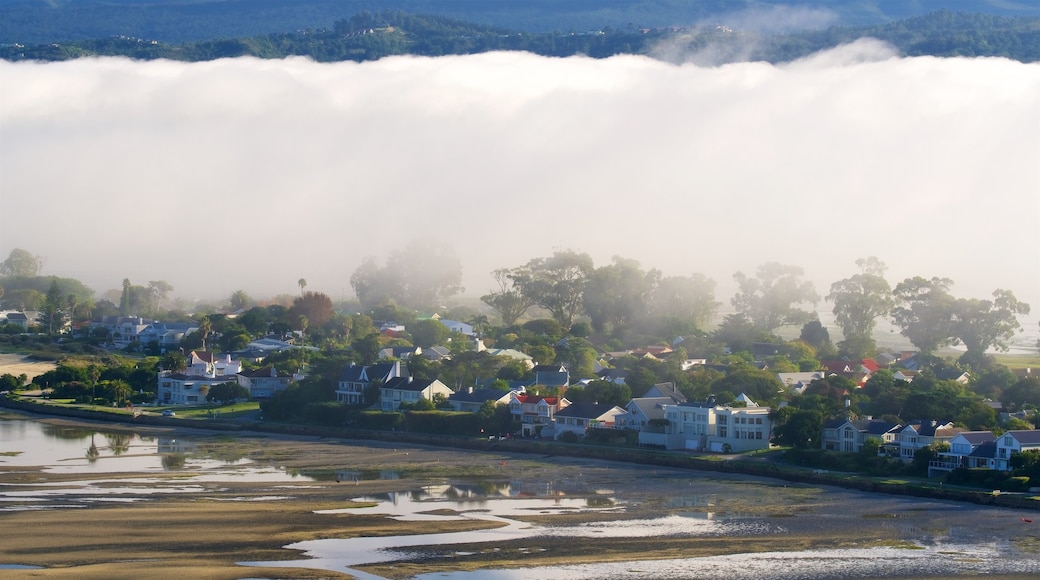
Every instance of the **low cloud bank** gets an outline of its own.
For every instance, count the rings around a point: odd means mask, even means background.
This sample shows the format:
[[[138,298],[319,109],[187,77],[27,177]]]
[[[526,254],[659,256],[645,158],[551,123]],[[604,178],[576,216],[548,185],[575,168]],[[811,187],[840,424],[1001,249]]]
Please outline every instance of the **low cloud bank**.
[[[588,251],[600,265],[619,254],[672,274],[705,273],[720,282],[719,297],[728,301],[732,273],[772,261],[802,265],[824,295],[830,283],[854,273],[856,258],[874,255],[890,265],[890,281],[916,275],[953,277],[956,296],[984,296],[1001,286],[1040,309],[1040,66],[1001,59],[897,58],[885,44],[865,40],[788,64],[745,63],[706,68],[634,57],[552,59],[516,52],[432,58],[400,57],[362,64],[236,59],[194,64],[97,59],[48,64],[0,62],[6,92],[0,100],[0,258],[18,246],[47,257],[45,273],[75,276],[102,293],[128,277],[137,284],[164,278],[183,296],[225,297],[239,287],[257,295],[296,291],[299,278],[335,297],[350,295],[349,276],[367,255],[382,257],[416,237],[435,237],[453,245],[465,268],[465,287],[477,296],[491,285],[491,269],[515,266],[560,247]]]

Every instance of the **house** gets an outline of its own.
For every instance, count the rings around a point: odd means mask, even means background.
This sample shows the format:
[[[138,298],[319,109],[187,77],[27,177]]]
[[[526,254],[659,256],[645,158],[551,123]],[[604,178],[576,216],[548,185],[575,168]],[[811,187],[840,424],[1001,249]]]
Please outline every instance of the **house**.
[[[509,405],[512,416],[521,423],[521,436],[539,436],[542,430],[552,424],[555,416],[559,411],[570,405],[570,401],[562,397],[545,397],[512,392]]]
[[[559,439],[564,433],[573,433],[579,437],[585,437],[590,429],[615,429],[616,417],[626,413],[625,409],[616,405],[593,403],[573,403],[556,413],[553,425],[553,437]]]
[[[194,375],[183,373],[174,373],[170,371],[159,371],[158,378],[157,402],[161,405],[192,405],[204,403],[211,387],[217,384],[236,381],[235,375],[216,376]]]
[[[687,401],[686,396],[679,391],[672,382],[654,384],[643,396],[647,398],[660,397],[665,397],[670,398],[673,404],[682,403]]]
[[[899,457],[905,461],[911,461],[914,457],[916,450],[924,448],[936,442],[948,442],[966,429],[955,428],[951,422],[934,421],[915,421],[907,424],[899,432],[898,436],[894,442],[881,448],[884,455]]]
[[[454,410],[462,412],[479,412],[485,403],[489,401],[496,405],[508,405],[512,399],[511,395],[512,391],[506,391],[488,388],[476,389],[471,387],[456,392],[448,396],[448,400]]]
[[[813,372],[793,372],[777,373],[777,379],[789,389],[797,393],[801,394],[808,385],[815,380],[824,379],[827,375],[827,371],[817,371]]]
[[[543,387],[560,389],[562,393],[569,384],[569,373],[565,366],[561,365],[537,365],[532,368],[535,374],[534,385]]]
[[[397,376],[388,380],[379,387],[381,411],[390,412],[398,411],[403,403],[411,405],[422,399],[432,402],[438,394],[446,398],[453,394],[452,390],[436,379],[419,380],[412,377]]]
[[[930,477],[962,467],[967,468],[980,468],[993,469],[995,461],[996,437],[991,431],[966,431],[958,434],[949,441],[950,447],[949,451],[939,453],[937,457],[929,463],[928,476]],[[988,453],[988,457],[984,456]]]
[[[1011,471],[1010,461],[1011,456],[1015,453],[1031,450],[1040,450],[1040,430],[1012,430],[1004,433],[996,442],[995,468],[1002,471]]]
[[[27,331],[31,323],[30,318],[26,313],[17,311],[4,312],[0,318],[4,323],[17,325],[21,327],[23,331]]]
[[[663,447],[667,449],[685,449],[698,451],[737,452],[768,448],[772,429],[772,424],[769,418],[770,409],[766,407],[724,407],[719,405],[713,396],[702,402],[688,402],[664,406],[666,426],[649,426],[640,431],[639,444]]]
[[[438,321],[445,326],[452,332],[458,332],[467,336],[474,336],[474,330],[472,325],[458,321],[445,319],[439,319]]]
[[[937,379],[953,381],[963,385],[966,385],[970,383],[971,377],[969,373],[956,369],[947,368],[938,370],[935,374]]]
[[[451,351],[447,347],[441,346],[432,346],[422,351],[421,356],[427,360],[436,362],[451,359],[452,355]]]
[[[641,430],[651,424],[650,421],[655,420],[663,421],[665,417],[665,406],[677,404],[670,397],[643,397],[631,399],[625,406],[626,413],[618,416],[615,422],[618,429],[624,429]]]
[[[493,356],[500,356],[508,358],[515,361],[520,361],[529,369],[534,368],[535,364],[533,358],[527,354],[515,349],[487,349],[486,352]]]
[[[875,440],[881,446],[894,444],[902,425],[892,422],[868,419],[856,420],[845,418],[825,422],[822,432],[821,441],[821,448],[827,450],[858,453],[868,440]]]
[[[406,359],[412,356],[418,356],[422,354],[423,350],[421,347],[413,346],[398,346],[396,347],[387,347],[378,351],[377,358],[381,360],[392,359]]]
[[[242,364],[240,360],[233,360],[230,354],[221,355],[208,351],[192,351],[188,357],[186,374],[214,377],[225,376],[233,376],[242,371]]]
[[[349,405],[365,404],[365,392],[374,384],[384,384],[394,378],[409,376],[407,367],[398,361],[373,365],[357,365],[353,362],[341,373],[336,392],[337,402]]]
[[[917,375],[918,377],[919,371],[915,371],[903,369],[893,371],[893,379],[908,382],[912,382]]]
[[[269,398],[277,392],[284,390],[295,381],[294,375],[277,371],[274,366],[239,372],[236,376],[237,383],[249,391],[250,398],[257,399]]]

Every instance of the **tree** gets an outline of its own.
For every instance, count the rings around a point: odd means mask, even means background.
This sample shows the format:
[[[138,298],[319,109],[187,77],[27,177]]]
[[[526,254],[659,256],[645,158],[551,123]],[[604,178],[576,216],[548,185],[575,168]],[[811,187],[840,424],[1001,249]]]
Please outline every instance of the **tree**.
[[[794,447],[800,449],[806,449],[818,447],[818,442],[822,432],[824,417],[822,413],[816,410],[799,409],[789,406],[774,410],[769,414],[774,426],[774,441],[777,445]]]
[[[750,278],[742,272],[735,273],[734,278],[739,286],[738,292],[731,300],[731,304],[752,323],[755,329],[771,333],[782,326],[794,324],[803,324],[816,317],[814,312],[798,309],[796,305],[806,303],[815,304],[819,298],[811,282],[801,280],[803,268],[771,262],[762,265],[757,269],[757,278]]]
[[[583,293],[583,305],[585,313],[589,316],[593,328],[598,332],[605,332],[608,327],[615,331],[625,328],[634,320],[645,318],[649,312],[647,306],[651,293],[662,275],[656,269],[646,273],[637,261],[614,255],[612,264],[592,270],[588,275]]]
[[[32,254],[26,250],[19,248],[15,248],[10,253],[7,259],[0,263],[0,277],[33,277],[37,276],[44,262],[44,258]]]
[[[1029,305],[1016,299],[1012,292],[1008,290],[997,289],[993,293],[994,300],[958,299],[953,305],[952,335],[955,339],[964,344],[967,350],[961,359],[968,361],[984,358],[986,350],[993,348],[1002,351],[1008,351],[1008,342],[1021,327],[1016,316],[1029,314],[1030,309]]]
[[[300,317],[305,317],[308,326],[321,327],[330,319],[334,311],[331,299],[326,294],[318,292],[303,292],[299,297],[295,298],[289,312],[290,320],[299,328]]]
[[[462,266],[451,247],[432,240],[419,239],[411,241],[405,248],[392,252],[385,267],[381,267],[371,258],[367,258],[351,276],[350,282],[362,305],[367,308],[389,301],[417,310],[421,310],[436,307],[445,299],[461,292]]]
[[[249,294],[243,290],[236,290],[231,295],[229,299],[230,307],[232,311],[236,311],[243,310],[249,307],[253,304],[253,301]]]
[[[481,301],[485,303],[499,315],[504,326],[512,326],[534,303],[532,298],[524,295],[514,283],[514,276],[517,271],[505,269],[496,269],[492,273],[498,286],[497,290],[481,297]]]
[[[297,282],[300,288],[301,295],[302,295],[307,285],[307,283],[306,279],[302,278],[300,278]]]
[[[892,310],[893,322],[901,328],[901,334],[907,338],[923,353],[928,355],[943,347],[952,344],[952,323],[954,298],[947,292],[953,283],[950,279],[934,277],[929,280],[922,277],[914,277],[905,280],[897,285],[893,291],[895,306]]]
[[[591,257],[584,253],[578,253],[572,250],[556,251],[551,257],[533,259],[516,272],[514,282],[520,288],[522,293],[536,304],[549,311],[552,316],[565,329],[569,329],[577,315],[582,311],[583,297],[587,280],[594,267]]]
[[[131,310],[131,283],[129,279],[124,279],[122,285],[122,293],[120,299],[120,313],[124,316],[130,316]]]
[[[237,400],[249,399],[250,393],[247,388],[235,382],[226,382],[212,385],[205,399],[210,402],[218,402],[224,404],[228,404]]]
[[[1025,408],[1027,406],[1040,407],[1040,378],[1036,377],[1028,377],[1020,380],[1006,389],[1000,396],[1000,401],[1011,408],[1018,410]]]
[[[721,304],[715,300],[716,281],[701,274],[696,273],[688,277],[680,276],[664,277],[660,279],[650,293],[649,302],[649,309],[652,316],[677,319],[691,322],[697,329],[704,329],[711,321]]]
[[[41,313],[48,330],[48,334],[53,334],[55,325],[58,324],[59,330],[63,325],[63,314],[62,309],[66,303],[66,299],[62,292],[57,280],[53,280],[46,296]]]
[[[165,301],[169,293],[173,290],[173,286],[167,282],[162,280],[148,282],[148,295],[150,299],[151,310],[157,317],[161,313]]]
[[[410,332],[414,345],[424,348],[428,348],[434,346],[443,346],[451,335],[450,329],[438,320],[428,319],[422,319],[410,326]]]
[[[201,348],[204,352],[206,349],[206,341],[212,329],[212,324],[209,316],[202,316],[199,321],[198,329],[201,339]]]
[[[861,259],[856,262],[863,272],[846,279],[833,283],[825,300],[834,302],[833,312],[844,336],[844,341],[839,344],[843,353],[853,359],[857,359],[872,355],[876,346],[872,336],[877,319],[888,314],[894,304],[890,286],[883,276],[885,265],[873,257],[866,259]]]

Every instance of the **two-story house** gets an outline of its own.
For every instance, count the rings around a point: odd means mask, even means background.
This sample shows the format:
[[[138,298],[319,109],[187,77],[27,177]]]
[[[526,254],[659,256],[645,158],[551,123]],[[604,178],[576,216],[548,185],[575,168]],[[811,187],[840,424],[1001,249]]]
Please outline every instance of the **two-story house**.
[[[1011,471],[1010,460],[1012,454],[1023,451],[1040,449],[1040,430],[1012,430],[1004,433],[996,442],[995,468],[1002,471]]]
[[[256,399],[268,398],[280,391],[287,389],[295,380],[292,374],[277,371],[274,366],[239,372],[236,376],[238,383],[249,391],[251,398]]]
[[[421,380],[410,377],[396,377],[388,380],[380,386],[380,407],[382,411],[389,412],[398,411],[402,404],[416,404],[421,398],[432,402],[438,394],[446,398],[453,394],[453,391],[437,379],[427,380]]]
[[[356,405],[365,403],[365,391],[375,384],[381,385],[386,383],[391,379],[409,376],[407,366],[398,361],[373,365],[359,365],[352,363],[343,371],[339,379],[336,394],[338,402],[349,405]]]
[[[517,393],[511,393],[510,410],[512,416],[521,423],[521,435],[526,436],[538,436],[544,428],[552,424],[556,413],[570,405],[570,401],[562,397],[546,397]]]
[[[901,428],[900,424],[887,421],[866,419],[856,420],[845,418],[825,422],[822,432],[821,447],[826,450],[849,452],[859,452],[868,440],[873,440],[877,442],[880,448],[885,445],[890,445],[894,443]]]

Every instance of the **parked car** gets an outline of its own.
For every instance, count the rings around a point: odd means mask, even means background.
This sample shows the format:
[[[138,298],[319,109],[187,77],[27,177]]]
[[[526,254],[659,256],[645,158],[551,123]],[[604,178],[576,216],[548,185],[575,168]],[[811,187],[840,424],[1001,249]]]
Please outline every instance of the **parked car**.
[[[177,416],[175,412],[171,410],[165,410],[162,412],[162,416],[167,417],[172,417]]]

